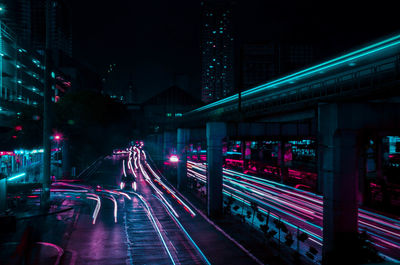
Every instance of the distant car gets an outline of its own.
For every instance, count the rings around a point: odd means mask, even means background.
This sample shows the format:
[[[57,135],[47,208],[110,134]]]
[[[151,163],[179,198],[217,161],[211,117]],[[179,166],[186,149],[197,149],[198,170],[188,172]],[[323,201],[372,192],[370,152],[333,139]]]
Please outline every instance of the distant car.
[[[113,151],[113,155],[121,155],[129,153],[125,150],[123,149],[114,149]]]
[[[125,176],[124,174],[121,178],[120,189],[123,190],[131,190],[136,191],[137,188],[136,179],[132,174],[128,174]]]

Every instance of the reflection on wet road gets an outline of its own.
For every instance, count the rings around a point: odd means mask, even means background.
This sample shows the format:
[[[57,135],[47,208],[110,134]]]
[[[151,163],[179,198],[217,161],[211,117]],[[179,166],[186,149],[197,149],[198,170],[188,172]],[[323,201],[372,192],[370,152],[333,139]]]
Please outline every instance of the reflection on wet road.
[[[71,258],[62,264],[211,264],[187,232],[179,220],[180,216],[186,215],[192,218],[196,214],[189,212],[187,207],[177,201],[176,196],[165,190],[167,189],[152,181],[153,176],[150,170],[146,165],[145,156],[140,149],[135,149],[130,156],[122,156],[105,159],[91,181],[93,188],[78,186],[74,187],[81,190],[86,188],[85,197],[91,205],[81,215],[66,250],[71,253]],[[132,174],[137,184],[137,192],[128,185],[126,190],[119,189],[122,174]],[[73,189],[75,184],[69,184],[68,189]]]

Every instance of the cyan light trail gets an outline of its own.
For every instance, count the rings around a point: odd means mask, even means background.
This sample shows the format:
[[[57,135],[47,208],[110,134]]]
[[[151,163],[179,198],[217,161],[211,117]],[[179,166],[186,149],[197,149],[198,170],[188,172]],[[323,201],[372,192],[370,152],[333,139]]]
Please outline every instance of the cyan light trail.
[[[356,65],[357,60],[368,58],[370,56],[377,56],[381,55],[383,56],[392,49],[398,47],[400,44],[400,34],[373,44],[327,61],[294,73],[242,92],[241,97],[244,98],[254,94],[278,88],[279,85],[286,84],[291,84],[303,79],[320,74],[333,69],[336,67],[348,67],[350,68]],[[184,114],[184,116],[210,109],[238,100],[238,94],[236,94],[217,101],[194,110]]]
[[[299,190],[279,183],[233,171],[224,169],[224,192],[228,194],[234,194],[239,201],[245,200],[257,202],[262,207],[275,212],[285,218],[288,223],[292,223],[301,227],[309,234],[315,235],[316,240],[322,245],[323,197],[309,192]],[[400,220],[391,218],[361,209],[359,211],[359,228],[368,232],[372,238],[373,242],[384,255],[396,260],[400,258]],[[206,166],[205,164],[188,161],[188,176],[206,182]]]

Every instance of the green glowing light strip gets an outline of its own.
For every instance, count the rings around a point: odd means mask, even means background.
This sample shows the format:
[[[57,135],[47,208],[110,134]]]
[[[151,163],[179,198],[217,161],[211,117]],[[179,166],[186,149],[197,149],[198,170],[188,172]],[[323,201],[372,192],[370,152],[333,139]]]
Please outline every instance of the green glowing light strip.
[[[349,53],[345,55],[338,57],[322,63],[283,77],[253,88],[246,91],[242,92],[242,97],[248,96],[253,94],[273,88],[276,86],[286,82],[290,82],[328,69],[349,62],[392,47],[400,44],[400,35],[398,35],[393,37]],[[191,111],[185,115],[189,114],[202,111],[237,99],[239,94],[236,94],[220,100],[199,108]]]

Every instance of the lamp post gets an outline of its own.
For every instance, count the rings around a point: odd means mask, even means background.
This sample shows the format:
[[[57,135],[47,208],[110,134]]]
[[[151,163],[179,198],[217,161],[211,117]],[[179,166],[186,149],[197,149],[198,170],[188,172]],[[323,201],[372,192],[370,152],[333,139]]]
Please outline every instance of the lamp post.
[[[58,134],[56,134],[52,137],[56,142],[56,146],[54,159],[56,163],[57,167],[57,177],[60,177],[60,169],[58,161],[59,161],[58,156],[59,156],[59,152],[60,152],[59,148],[60,144],[59,146],[61,140],[63,140],[63,139],[62,135]]]
[[[0,212],[5,211],[7,208],[7,175],[0,172]],[[3,6],[1,4],[0,6],[0,53],[3,53],[2,48],[2,16],[5,10]],[[3,71],[2,67],[3,65],[2,56],[0,56],[0,92],[2,92],[2,87],[3,89],[2,82],[2,71]],[[1,112],[1,107],[0,110]]]
[[[51,72],[50,68],[51,62],[50,55],[50,35],[51,31],[50,24],[50,14],[51,0],[46,0],[45,7],[46,36],[45,45],[45,59],[44,82],[45,80],[44,89],[43,116],[43,162],[42,186],[41,201],[41,206],[43,209],[47,209],[49,205],[50,193],[50,186],[51,184],[50,179],[51,157],[51,144],[50,140],[51,126],[50,114],[51,100],[51,80],[50,76]]]

